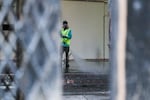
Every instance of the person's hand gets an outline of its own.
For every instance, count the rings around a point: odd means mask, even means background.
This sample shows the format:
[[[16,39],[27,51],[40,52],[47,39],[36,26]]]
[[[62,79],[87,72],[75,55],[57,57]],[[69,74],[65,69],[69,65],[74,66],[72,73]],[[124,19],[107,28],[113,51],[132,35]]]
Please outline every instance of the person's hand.
[[[69,38],[66,36],[61,36],[64,38]]]
[[[67,43],[63,42],[64,45]]]

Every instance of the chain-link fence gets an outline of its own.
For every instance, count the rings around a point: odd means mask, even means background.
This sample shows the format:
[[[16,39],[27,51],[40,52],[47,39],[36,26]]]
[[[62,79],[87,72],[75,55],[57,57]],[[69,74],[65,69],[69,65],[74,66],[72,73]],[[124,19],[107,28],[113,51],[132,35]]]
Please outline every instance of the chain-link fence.
[[[59,0],[0,0],[0,23],[1,27],[0,36],[0,70],[1,76],[0,99],[3,100],[59,100],[61,97],[61,73],[59,59],[59,41],[58,32],[60,8],[59,7]]]

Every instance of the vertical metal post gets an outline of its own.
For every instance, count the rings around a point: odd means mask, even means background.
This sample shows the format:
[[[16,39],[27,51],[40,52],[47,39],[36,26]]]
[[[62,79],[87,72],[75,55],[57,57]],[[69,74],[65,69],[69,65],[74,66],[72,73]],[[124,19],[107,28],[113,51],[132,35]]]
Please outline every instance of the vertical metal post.
[[[126,84],[125,75],[125,55],[126,37],[126,7],[127,0],[110,0],[109,3],[110,8],[111,26],[111,55],[110,53],[111,59],[111,83],[112,81],[111,90],[112,95],[111,93],[112,100],[126,100],[126,91],[125,82]]]

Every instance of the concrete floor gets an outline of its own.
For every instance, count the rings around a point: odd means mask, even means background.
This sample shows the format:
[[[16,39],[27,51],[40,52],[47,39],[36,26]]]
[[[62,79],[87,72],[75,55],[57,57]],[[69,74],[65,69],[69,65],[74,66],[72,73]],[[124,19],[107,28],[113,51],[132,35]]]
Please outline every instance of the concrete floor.
[[[110,100],[110,97],[109,96],[105,96],[93,95],[73,95],[71,96],[65,96],[64,95],[63,100]]]
[[[89,72],[94,73],[105,74],[109,74],[110,67],[109,66],[109,62],[104,62],[90,61],[82,60],[84,61],[78,62],[74,61],[70,61],[69,64],[70,64],[69,71],[69,72],[73,73],[71,72]]]
[[[109,66],[109,62],[99,62],[87,61],[83,61],[79,63],[74,61],[70,61],[69,64],[70,62],[70,67],[69,72],[72,73],[77,73],[88,72],[102,74],[109,74],[110,67]],[[109,100],[110,98],[110,97],[108,94],[107,96],[97,95],[92,94],[90,95],[84,95],[80,94],[82,95],[65,95],[63,96],[63,100]]]

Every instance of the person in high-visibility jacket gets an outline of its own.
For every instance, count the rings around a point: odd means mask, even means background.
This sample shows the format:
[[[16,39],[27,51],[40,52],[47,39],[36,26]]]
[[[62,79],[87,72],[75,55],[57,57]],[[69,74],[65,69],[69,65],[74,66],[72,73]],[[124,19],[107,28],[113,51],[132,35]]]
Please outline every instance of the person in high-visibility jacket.
[[[62,51],[62,56],[65,51],[66,56],[64,57],[66,57],[66,61],[65,66],[66,67],[65,72],[68,72],[69,68],[69,52],[70,46],[72,35],[71,29],[69,28],[68,23],[67,21],[63,21],[63,26],[60,33],[61,37]]]

